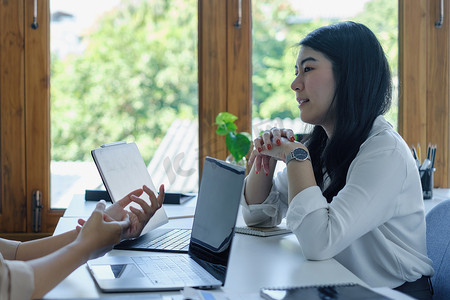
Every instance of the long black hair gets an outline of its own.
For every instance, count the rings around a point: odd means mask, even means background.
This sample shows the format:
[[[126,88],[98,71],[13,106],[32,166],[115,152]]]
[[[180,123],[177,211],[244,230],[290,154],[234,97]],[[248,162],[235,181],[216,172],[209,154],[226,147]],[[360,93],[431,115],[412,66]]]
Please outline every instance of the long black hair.
[[[299,44],[310,48],[323,54],[331,61],[336,85],[335,97],[331,106],[335,111],[335,125],[330,140],[321,126],[316,125],[305,143],[310,151],[316,180],[328,202],[344,187],[349,166],[357,154],[361,145],[367,138],[377,116],[386,113],[390,106],[392,95],[392,84],[389,66],[382,47],[373,32],[364,25],[353,22],[343,22],[316,29],[305,37]],[[324,170],[328,176],[329,184],[324,191]]]

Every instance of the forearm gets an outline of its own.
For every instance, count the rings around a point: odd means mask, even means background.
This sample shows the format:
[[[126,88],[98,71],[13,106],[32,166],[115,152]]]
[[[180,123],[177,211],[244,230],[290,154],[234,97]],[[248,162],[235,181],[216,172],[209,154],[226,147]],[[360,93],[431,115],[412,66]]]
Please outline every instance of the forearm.
[[[269,194],[272,187],[272,182],[275,169],[277,161],[271,158],[269,172],[267,176],[263,170],[256,175],[255,168],[255,163],[252,167],[247,178],[244,193],[246,201],[249,205],[254,204],[258,204],[262,203],[266,199]]]
[[[92,250],[87,245],[77,241],[76,241],[46,256],[37,259],[31,260],[28,262],[33,269],[35,286],[33,296],[33,298],[41,298],[72,272],[87,261]]]
[[[62,234],[41,239],[25,242],[20,244],[17,250],[16,259],[25,261],[42,257],[51,253],[67,245],[75,240],[78,234],[76,229],[69,231]]]
[[[295,196],[306,188],[317,185],[312,167],[310,160],[298,161],[293,160],[287,165],[288,179],[288,203],[290,203]]]

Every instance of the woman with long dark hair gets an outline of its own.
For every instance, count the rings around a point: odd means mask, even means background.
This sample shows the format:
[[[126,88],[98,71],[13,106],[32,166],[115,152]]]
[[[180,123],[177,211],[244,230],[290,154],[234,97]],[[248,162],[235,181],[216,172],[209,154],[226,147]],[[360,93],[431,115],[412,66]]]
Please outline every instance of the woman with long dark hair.
[[[428,299],[432,296],[428,278],[433,274],[431,259],[427,258],[425,232],[425,217],[420,178],[409,148],[401,137],[383,117],[391,103],[392,86],[389,66],[382,48],[374,34],[364,25],[352,22],[344,22],[317,29],[306,36],[300,43],[300,49],[295,68],[296,77],[290,86],[296,95],[302,121],[315,126],[302,142],[295,141],[293,130],[273,128],[264,132],[254,140],[254,149],[249,159],[252,169],[247,177],[242,204],[246,223],[255,226],[273,226],[279,224],[285,216],[288,226],[296,236],[306,258],[312,260],[335,259],[372,287],[386,286],[400,290],[420,299]],[[287,165],[284,170],[274,177],[275,166],[279,160]]]

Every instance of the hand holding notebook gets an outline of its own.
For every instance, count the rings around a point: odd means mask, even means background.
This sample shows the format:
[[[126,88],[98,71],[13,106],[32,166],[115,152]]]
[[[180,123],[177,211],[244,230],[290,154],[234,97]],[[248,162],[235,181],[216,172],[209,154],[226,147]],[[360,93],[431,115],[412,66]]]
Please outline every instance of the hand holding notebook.
[[[145,226],[153,216],[160,207],[161,209],[165,194],[163,185],[160,186],[158,195],[155,195],[151,189],[145,185],[140,189],[138,189],[130,193],[126,196],[108,207],[105,212],[110,217],[115,220],[122,220],[128,215],[130,223],[130,226],[123,237],[125,239],[136,238],[140,236]],[[141,207],[136,209],[133,205],[129,207],[130,211],[124,210],[130,203],[136,203]],[[150,205],[142,198],[144,195],[150,199],[151,205]]]

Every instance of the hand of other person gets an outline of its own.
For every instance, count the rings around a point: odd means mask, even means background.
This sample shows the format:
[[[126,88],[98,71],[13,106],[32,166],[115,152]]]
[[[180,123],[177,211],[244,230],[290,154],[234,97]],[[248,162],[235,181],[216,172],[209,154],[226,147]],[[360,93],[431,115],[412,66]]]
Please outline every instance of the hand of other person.
[[[130,227],[122,234],[122,239],[127,239],[139,237],[143,229],[149,220],[162,205],[165,193],[164,189],[164,185],[160,185],[158,197],[153,193],[151,189],[144,185],[142,189],[138,189],[133,191],[123,198],[110,206],[106,210],[106,214],[113,220],[120,221],[128,217],[130,221]],[[150,205],[143,199],[139,198],[143,193],[144,191],[149,197],[151,205]],[[130,211],[125,208],[132,202],[136,203],[141,207],[139,208],[132,206],[129,207]],[[85,220],[80,219],[78,222],[82,227]]]
[[[106,204],[104,200],[102,200],[97,204],[95,209],[87,221],[84,222],[82,228],[78,227],[79,232],[75,242],[84,246],[88,255],[88,259],[91,259],[102,256],[112,249],[113,245],[117,244],[128,230],[130,226],[130,221],[127,215],[124,218],[118,221],[112,219],[105,213]]]
[[[151,189],[144,185],[142,190],[149,196],[150,201],[151,205],[150,205],[143,199],[138,197],[138,195],[131,193],[126,197],[117,202],[120,206],[125,207],[131,202],[137,203],[141,208],[137,208],[133,206],[130,206],[130,212],[127,213],[130,219],[130,226],[123,237],[126,239],[139,237],[142,231],[150,219],[162,205],[164,200],[165,193],[164,189],[164,185],[160,185],[158,195],[156,196]],[[107,209],[108,215],[110,213]]]

